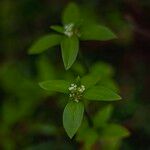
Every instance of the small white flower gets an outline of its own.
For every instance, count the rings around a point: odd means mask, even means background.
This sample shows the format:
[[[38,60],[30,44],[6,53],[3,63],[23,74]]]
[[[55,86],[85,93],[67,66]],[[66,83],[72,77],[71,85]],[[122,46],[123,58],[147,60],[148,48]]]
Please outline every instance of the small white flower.
[[[83,92],[82,88],[79,87],[78,90],[79,92]]]
[[[69,88],[68,87],[69,91],[72,91],[76,90],[77,86],[76,84],[71,84]]]
[[[69,97],[73,99],[74,101],[79,102],[80,98],[81,100],[82,95],[85,90],[85,86],[84,85],[78,86],[76,84],[72,83],[69,88],[68,88],[70,92]]]
[[[76,85],[75,84],[71,84],[72,87]]]
[[[70,87],[68,88],[70,92],[71,91],[75,88],[73,87]]]
[[[77,99],[73,100],[78,103],[80,101]]]
[[[82,90],[84,91],[85,90],[85,86],[83,85],[81,85]]]
[[[65,25],[64,30],[65,28],[64,34],[68,36],[69,37],[70,37],[74,34],[73,31],[74,25],[75,24],[71,23],[67,25]]]
[[[77,87],[77,85],[72,86],[74,87],[75,90]]]

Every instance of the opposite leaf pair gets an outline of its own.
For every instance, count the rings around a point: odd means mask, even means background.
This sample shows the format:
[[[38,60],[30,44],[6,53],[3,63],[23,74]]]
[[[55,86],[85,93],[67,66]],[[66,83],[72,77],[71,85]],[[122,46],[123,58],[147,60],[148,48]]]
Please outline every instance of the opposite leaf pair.
[[[51,29],[55,30],[58,34],[53,34],[47,35],[38,40],[30,49],[29,52],[31,54],[35,54],[40,53],[47,49],[60,44],[61,46],[61,51],[64,64],[65,68],[68,69],[72,66],[76,59],[78,54],[79,48],[79,40],[98,40],[103,41],[112,39],[117,38],[109,29],[94,22],[89,23],[89,17],[88,21],[81,15],[79,7],[75,4],[71,2],[65,10],[63,14],[62,19],[63,26],[51,26]],[[84,100],[95,100],[110,101],[117,100],[121,99],[121,97],[109,89],[102,86],[98,85],[99,78],[95,78],[95,76],[86,76],[80,79],[75,82],[71,82],[63,80],[53,80],[42,82],[41,81],[40,85],[43,89],[51,91],[64,93],[68,94],[68,99],[70,99],[64,110],[63,117],[63,124],[66,131],[69,137],[72,138],[77,131],[82,121],[84,112]]]
[[[62,19],[63,26],[57,26],[59,25],[51,26],[51,29],[55,31],[60,34],[50,34],[46,35],[41,38],[29,49],[29,53],[32,54],[37,54],[42,52],[52,47],[60,44],[61,46],[61,51],[65,69],[69,69],[72,66],[76,59],[78,54],[79,48],[79,41],[82,40],[82,41],[87,40],[98,40],[103,41],[110,40],[116,38],[115,34],[110,31],[107,27],[92,22],[90,23],[86,20],[88,17],[86,19],[81,15],[79,7],[75,4],[74,3],[70,3],[65,10],[63,14]]]
[[[70,81],[60,80],[52,80],[41,82],[40,85],[43,89],[50,91],[59,92],[63,93],[68,94],[68,99],[69,101],[64,110],[63,117],[63,125],[69,137],[72,138],[77,131],[82,122],[84,111],[84,100],[88,100],[109,101],[120,100],[121,98],[119,95],[107,88],[102,86],[98,85],[97,84],[99,80],[94,77],[88,75],[80,79],[79,77],[75,82],[71,83]]]

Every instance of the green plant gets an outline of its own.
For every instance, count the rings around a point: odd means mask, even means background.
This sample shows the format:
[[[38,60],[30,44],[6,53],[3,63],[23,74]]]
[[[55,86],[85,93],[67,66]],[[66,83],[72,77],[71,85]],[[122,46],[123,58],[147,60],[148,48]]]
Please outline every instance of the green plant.
[[[116,38],[116,36],[111,30],[104,26],[98,24],[94,22],[89,23],[87,19],[83,16],[81,15],[80,10],[76,4],[72,3],[70,3],[63,13],[62,20],[63,26],[59,26],[57,25],[49,27],[58,33],[56,34],[52,34],[46,35],[42,37],[37,41],[32,46],[29,51],[30,54],[37,54],[42,52],[53,46],[59,45],[60,43],[61,47],[61,51],[64,64],[65,68],[69,69],[75,61],[76,60],[79,49],[79,41],[92,40],[97,40],[104,41]]]
[[[109,80],[104,80],[108,78],[106,75],[102,82],[99,73],[104,73],[100,72],[98,73],[99,70],[94,69],[90,67],[86,66],[87,70],[87,74],[81,77],[79,76],[73,80],[51,80],[40,82],[39,84],[43,89],[54,92],[58,92],[66,94],[69,98],[65,100],[68,101],[63,113],[63,125],[69,137],[72,138],[75,134],[80,126],[83,119],[84,112],[88,119],[89,126],[98,126],[100,123],[94,120],[94,123],[87,113],[86,108],[86,104],[89,101],[105,101],[109,102],[111,101],[120,100],[121,98],[112,87],[113,83]],[[65,10],[63,14],[62,19],[63,26],[56,25],[49,27],[58,33],[46,35],[41,38],[36,42],[33,45],[29,50],[29,54],[38,54],[53,46],[61,44],[61,51],[64,65],[66,70],[70,69],[70,68],[74,63],[77,57],[79,50],[79,41],[86,40],[93,40],[104,41],[116,38],[116,36],[111,30],[104,26],[100,25],[95,22],[89,23],[85,16],[80,13],[80,9],[75,3],[70,3]],[[114,126],[113,125],[112,131],[115,127],[116,131],[118,127]],[[81,62],[85,65],[83,58]],[[108,125],[107,128],[111,128]],[[107,84],[107,86],[104,85]],[[127,135],[127,133],[124,134]]]
[[[77,131],[81,123],[83,117],[84,109],[84,100],[89,100],[93,101],[94,100],[103,101],[107,101],[120,100],[121,98],[120,96],[111,90],[107,88],[97,84],[99,80],[97,80],[92,76],[88,75],[80,79],[81,78],[77,78],[77,81],[73,82],[71,82],[63,80],[53,80],[41,82],[40,85],[43,89],[56,92],[61,92],[67,94],[68,94],[68,101],[69,101],[64,110],[63,117],[63,124],[66,131],[69,137],[72,138]]]

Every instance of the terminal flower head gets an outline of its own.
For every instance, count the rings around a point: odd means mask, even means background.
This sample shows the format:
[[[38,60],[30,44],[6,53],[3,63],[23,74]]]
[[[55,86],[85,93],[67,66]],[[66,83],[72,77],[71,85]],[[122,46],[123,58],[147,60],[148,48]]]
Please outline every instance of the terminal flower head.
[[[69,37],[71,37],[74,33],[73,29],[74,31],[74,25],[75,24],[71,23],[64,26],[64,34]]]
[[[73,100],[77,102],[79,102],[79,100],[80,100],[82,96],[84,91],[85,91],[85,86],[83,85],[77,86],[79,85],[72,83],[74,84],[71,84],[69,88],[68,88],[70,92],[69,95],[69,97]]]

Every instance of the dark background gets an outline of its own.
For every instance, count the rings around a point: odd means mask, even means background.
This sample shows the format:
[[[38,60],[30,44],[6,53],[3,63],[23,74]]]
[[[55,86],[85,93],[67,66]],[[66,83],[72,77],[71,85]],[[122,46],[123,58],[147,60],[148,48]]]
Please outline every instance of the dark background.
[[[26,82],[27,78],[30,77],[31,81],[34,80],[34,76],[37,75],[37,70],[35,69],[36,61],[40,56],[30,56],[26,53],[34,40],[43,35],[50,32],[49,26],[53,24],[60,24],[61,20],[61,12],[68,3],[68,0],[1,0],[0,5],[0,14],[1,18],[0,25],[0,82],[0,125],[1,129],[0,134],[0,147],[5,147],[6,150],[17,146],[17,150],[21,147],[27,147],[33,144],[41,143],[48,140],[50,136],[42,136],[36,133],[31,133],[29,127],[32,122],[39,120],[46,122],[52,117],[53,119],[58,118],[58,120],[54,123],[61,125],[59,118],[61,112],[49,105],[55,105],[47,100],[41,102],[42,96],[37,95],[39,89],[29,88],[33,86],[29,80]],[[150,123],[149,80],[149,64],[150,54],[149,50],[150,46],[150,0],[88,0],[75,0],[79,5],[95,11],[98,20],[112,29],[117,35],[119,39],[106,42],[98,42],[94,41],[90,42],[81,42],[82,51],[91,63],[95,62],[99,60],[109,63],[113,66],[116,72],[115,78],[119,84],[123,98],[123,101],[116,105],[114,116],[123,124],[128,128],[131,133],[130,137],[124,140],[121,149],[138,150],[146,150],[150,149]],[[25,115],[18,121],[6,128],[3,122],[3,115],[8,114],[3,109],[4,104],[7,103],[6,107],[9,107],[15,101],[21,97],[25,100],[34,98],[35,100],[33,105],[29,109],[30,115]],[[49,51],[46,53],[47,59],[51,61],[54,66],[59,68],[59,66],[63,67],[61,57],[58,49],[55,54],[54,50],[51,55]],[[24,87],[20,87],[21,83],[25,83]],[[20,110],[15,107],[18,114]],[[37,105],[36,99],[39,99]],[[37,109],[33,109],[35,105]],[[18,96],[19,93],[22,96]],[[62,144],[65,139],[63,139]]]

